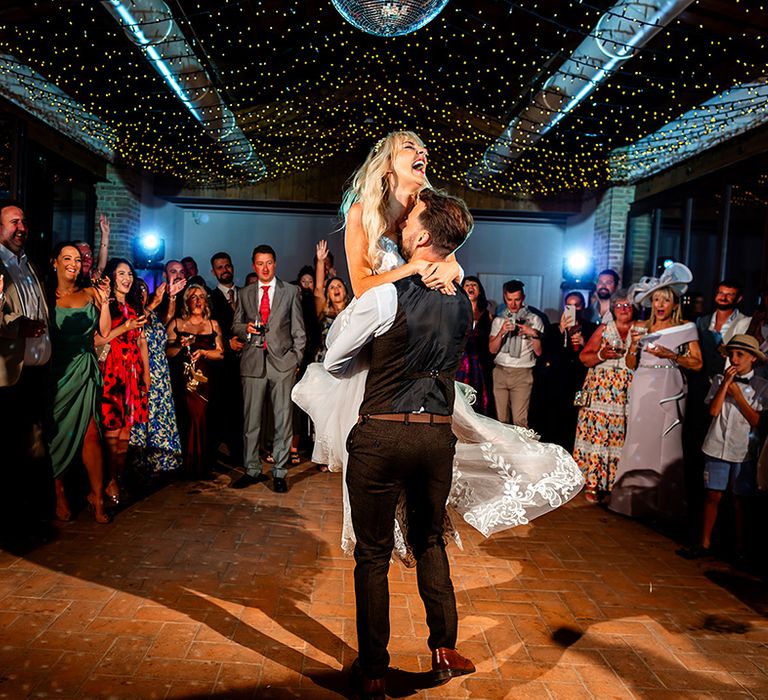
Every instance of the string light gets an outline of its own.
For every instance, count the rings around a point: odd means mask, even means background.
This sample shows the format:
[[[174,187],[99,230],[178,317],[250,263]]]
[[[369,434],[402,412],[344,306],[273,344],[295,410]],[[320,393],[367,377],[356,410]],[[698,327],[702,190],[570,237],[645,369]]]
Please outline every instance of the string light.
[[[175,19],[193,31],[187,36],[199,59],[213,68],[211,75],[272,180],[344,163],[344,177],[385,132],[404,127],[418,132],[430,149],[430,177],[439,184],[463,186],[465,176],[548,72],[546,67],[569,55],[612,3],[595,0],[451,2],[428,26],[404,37],[374,38],[349,26],[326,0],[184,0],[187,16]],[[752,0],[733,0],[722,18],[704,0],[694,5],[601,88],[517,159],[510,170],[483,183],[484,192],[502,197],[546,197],[599,189],[609,181],[608,153],[634,143],[734,85],[753,81],[765,72],[764,8]],[[0,48],[65,91],[118,136],[110,144],[118,159],[137,169],[166,174],[193,186],[245,183],[245,174],[219,151],[99,3],[80,0],[63,3],[32,0],[12,26],[0,27]],[[743,113],[755,107],[746,103],[733,108]]]

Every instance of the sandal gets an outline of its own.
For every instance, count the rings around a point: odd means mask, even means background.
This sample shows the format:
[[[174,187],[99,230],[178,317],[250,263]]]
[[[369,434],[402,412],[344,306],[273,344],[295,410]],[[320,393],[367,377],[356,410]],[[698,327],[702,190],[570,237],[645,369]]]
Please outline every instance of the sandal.
[[[585,498],[588,503],[596,504],[600,502],[599,494],[597,488],[587,488],[585,491]]]
[[[300,455],[298,451],[290,451],[290,464],[293,465],[297,465],[301,464],[302,460]]]
[[[329,468],[327,465],[323,464],[317,464],[316,467],[319,472],[329,472]]]

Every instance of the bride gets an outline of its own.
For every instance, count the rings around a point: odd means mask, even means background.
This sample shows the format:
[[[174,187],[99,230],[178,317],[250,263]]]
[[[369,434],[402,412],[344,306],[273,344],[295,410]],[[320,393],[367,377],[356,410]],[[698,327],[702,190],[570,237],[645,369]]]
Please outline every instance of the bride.
[[[474,412],[467,397],[473,398],[469,386],[458,384],[454,409],[453,431],[458,439],[454,464],[453,487],[448,506],[485,536],[525,523],[560,506],[579,492],[584,482],[580,469],[561,446],[539,443],[533,431],[501,423]],[[426,176],[428,154],[417,134],[405,130],[388,134],[376,144],[354,176],[341,206],[345,216],[345,247],[351,284],[356,297],[375,286],[420,273],[425,284],[444,293],[456,293],[455,283],[463,272],[453,256],[445,263],[406,263],[399,254],[399,227],[421,190],[430,186]],[[357,419],[365,388],[368,358],[361,353],[343,378],[333,377],[319,364],[310,365],[302,380],[293,389],[292,400],[310,415],[315,424],[316,438],[312,460],[336,471],[347,468],[346,438]],[[354,534],[351,523],[347,493],[344,486],[344,522],[341,545],[347,553],[354,549]],[[396,551],[407,563],[410,559],[403,531],[396,525]],[[346,323],[343,311],[334,323]]]

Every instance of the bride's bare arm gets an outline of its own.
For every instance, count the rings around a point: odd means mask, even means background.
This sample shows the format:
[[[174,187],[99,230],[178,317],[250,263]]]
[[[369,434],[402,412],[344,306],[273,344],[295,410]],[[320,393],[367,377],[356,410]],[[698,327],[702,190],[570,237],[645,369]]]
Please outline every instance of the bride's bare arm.
[[[367,239],[362,223],[362,206],[356,202],[350,209],[348,213],[345,234],[345,248],[351,285],[355,296],[359,297],[366,291],[372,287],[396,281],[412,275],[421,273],[427,269],[426,263],[406,263],[399,267],[381,274],[374,274],[371,264],[368,258]]]
[[[429,287],[439,289],[444,293],[449,294],[455,294],[455,285],[461,284],[464,276],[463,270],[459,264],[454,253],[447,257],[445,262],[439,262],[431,263],[427,268],[426,272],[422,274],[424,284]]]

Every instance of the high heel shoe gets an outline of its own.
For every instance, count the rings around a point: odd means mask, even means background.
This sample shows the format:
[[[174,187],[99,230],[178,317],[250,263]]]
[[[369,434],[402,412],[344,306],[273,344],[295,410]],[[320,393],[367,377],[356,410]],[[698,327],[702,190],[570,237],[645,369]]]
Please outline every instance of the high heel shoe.
[[[110,506],[116,507],[120,504],[121,500],[121,496],[120,489],[116,482],[112,481],[107,486],[105,490],[105,496]]]
[[[96,498],[92,493],[87,495],[88,508],[92,516],[97,523],[103,524],[107,524],[111,523],[111,518],[103,509],[103,503],[98,504]],[[97,508],[97,504],[102,507]]]

